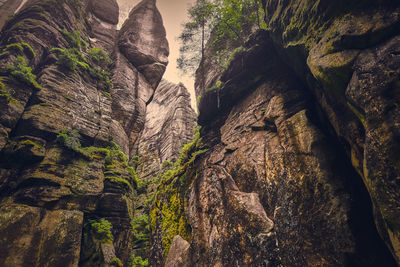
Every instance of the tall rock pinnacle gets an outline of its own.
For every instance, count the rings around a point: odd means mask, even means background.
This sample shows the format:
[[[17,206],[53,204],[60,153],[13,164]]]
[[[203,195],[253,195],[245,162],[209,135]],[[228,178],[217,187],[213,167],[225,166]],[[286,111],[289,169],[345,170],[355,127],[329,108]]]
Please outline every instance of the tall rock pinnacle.
[[[120,35],[118,44],[121,51],[147,79],[152,85],[156,87],[162,76],[168,63],[168,59],[169,51],[168,42],[166,38],[166,34],[161,15],[157,9],[155,0],[144,0],[130,11],[129,19],[125,22],[120,31]]]

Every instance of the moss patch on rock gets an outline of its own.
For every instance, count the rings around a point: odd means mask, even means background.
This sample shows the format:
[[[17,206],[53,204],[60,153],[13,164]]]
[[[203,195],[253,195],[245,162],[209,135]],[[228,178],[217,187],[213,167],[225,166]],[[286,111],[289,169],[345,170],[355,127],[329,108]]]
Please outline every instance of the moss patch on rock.
[[[22,56],[17,56],[13,63],[14,64],[8,64],[7,66],[7,70],[10,76],[19,82],[24,83],[29,86],[40,91],[41,87],[37,82],[36,79],[36,74],[35,76],[32,72],[32,68],[27,66],[25,58]]]
[[[159,225],[162,230],[162,238],[164,255],[167,255],[174,236],[179,235],[189,241],[191,237],[191,229],[184,214],[185,198],[186,192],[196,176],[194,165],[197,157],[206,151],[199,132],[197,132],[192,142],[184,146],[180,156],[173,169],[168,171],[163,174],[161,181],[157,189],[152,208],[150,212],[150,226],[153,233]]]

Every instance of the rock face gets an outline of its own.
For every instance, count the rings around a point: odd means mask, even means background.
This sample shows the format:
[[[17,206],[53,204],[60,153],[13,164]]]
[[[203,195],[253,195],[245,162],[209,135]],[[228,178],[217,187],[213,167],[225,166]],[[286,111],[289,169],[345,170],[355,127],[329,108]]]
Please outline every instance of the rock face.
[[[17,0],[19,1],[11,0],[0,0],[0,8],[2,12],[0,15],[0,30],[1,30],[9,17],[11,17],[14,13],[19,7],[23,2],[23,0]]]
[[[147,0],[141,2],[135,7],[132,10],[127,21],[122,27],[120,31],[119,44],[120,49],[134,66],[140,71],[151,85],[156,87],[160,81],[163,74],[168,63],[169,48],[164,27],[160,27],[162,24],[162,18],[156,6],[156,0]]]
[[[166,161],[175,162],[178,158],[184,144],[189,143],[193,138],[197,115],[190,106],[190,96],[183,84],[173,84],[163,79],[158,87],[152,101],[147,108],[145,127],[142,132],[138,142],[138,154],[140,157],[140,163],[137,169],[137,175],[142,179],[147,180],[157,177],[162,171],[162,163]]]
[[[147,227],[137,227],[137,231],[141,233],[144,238],[141,240],[136,240],[133,255],[145,258],[149,258],[149,250],[155,251],[150,245],[150,233],[148,227],[148,215],[150,211],[150,206],[157,188],[157,185],[163,173],[171,169],[173,165],[178,159],[181,151],[184,145],[192,141],[195,130],[197,116],[190,104],[190,96],[183,84],[174,84],[162,79],[157,89],[151,102],[147,107],[145,126],[138,140],[137,152],[138,158],[136,171],[139,178],[147,187],[140,191],[136,199],[135,214],[140,215],[147,220]],[[152,255],[148,260],[152,263]]]
[[[201,95],[199,121],[202,140],[181,155],[188,157],[160,183],[151,215],[154,248],[162,252],[153,254],[155,267],[168,260],[176,262],[177,266],[395,266],[399,263],[399,214],[400,202],[398,158],[393,151],[398,151],[398,89],[400,75],[399,54],[399,3],[394,1],[338,3],[329,1],[267,1],[265,5],[268,31],[260,31],[253,35],[235,56],[226,70],[216,76],[212,67],[207,74],[210,89]],[[175,250],[183,243],[170,235],[181,236],[191,245],[182,255]]]
[[[167,63],[168,46],[162,21],[153,1],[143,1],[139,6],[147,6],[146,13],[137,13],[125,22],[132,27],[118,34],[116,30],[118,19],[118,6],[115,0],[94,1],[90,0],[40,1],[30,0],[4,27],[0,37],[0,198],[1,266],[101,266],[109,266],[119,258],[125,264],[130,256],[133,236],[132,227],[134,204],[138,181],[126,155],[132,154],[131,149],[144,124],[146,108],[160,80]],[[133,41],[125,42],[130,31],[163,44],[150,51]],[[129,56],[138,52],[142,58],[155,58],[149,64],[162,64],[162,68],[153,73],[148,69],[153,69],[137,58]],[[152,26],[159,31],[148,30],[147,25],[136,22],[149,19],[155,15]]]

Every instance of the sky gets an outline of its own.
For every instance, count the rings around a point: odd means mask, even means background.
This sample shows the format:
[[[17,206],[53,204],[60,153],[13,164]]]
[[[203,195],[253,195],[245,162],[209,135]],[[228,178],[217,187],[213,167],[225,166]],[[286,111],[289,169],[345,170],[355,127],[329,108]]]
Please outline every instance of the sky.
[[[157,0],[157,6],[162,16],[167,35],[170,49],[169,62],[163,78],[171,82],[176,83],[182,82],[188,89],[191,96],[191,101],[192,107],[196,110],[196,99],[194,91],[194,78],[189,76],[182,76],[177,68],[176,60],[179,56],[179,49],[180,45],[177,39],[181,32],[182,28],[181,24],[186,21],[188,8],[195,0]],[[139,0],[117,0],[120,7],[120,25],[123,20],[127,18],[132,7],[141,1]]]

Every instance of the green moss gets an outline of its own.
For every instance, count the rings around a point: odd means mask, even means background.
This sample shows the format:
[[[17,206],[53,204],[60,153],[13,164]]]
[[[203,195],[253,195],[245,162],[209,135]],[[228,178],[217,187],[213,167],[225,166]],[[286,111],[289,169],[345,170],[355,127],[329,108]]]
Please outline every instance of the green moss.
[[[167,160],[163,162],[162,165],[162,169],[167,169],[173,166],[173,163],[170,161]]]
[[[227,60],[225,65],[224,70],[228,69],[228,68],[231,64],[235,58],[238,54],[246,51],[246,49],[244,47],[240,46],[241,47],[237,47],[231,54]]]
[[[107,148],[94,147],[92,146],[90,147],[82,147],[77,149],[77,152],[81,153],[84,156],[90,159],[103,159],[108,155],[109,151]]]
[[[111,259],[109,263],[111,266],[119,267],[123,267],[123,265],[120,259],[116,257],[115,257]]]
[[[136,165],[140,164],[140,157],[136,155],[134,157],[133,155],[130,161],[130,165],[138,166]]]
[[[89,70],[90,68],[86,60],[82,55],[80,51],[75,48],[64,49],[58,48],[53,48],[49,51],[56,53],[58,58],[57,59],[57,64],[60,66],[64,67],[66,70],[71,71],[75,71],[78,66],[84,70]]]
[[[151,230],[150,232],[149,218],[147,214],[142,215],[134,218],[133,222],[132,223],[132,228],[134,235],[134,246],[139,244],[143,242],[148,242],[150,238],[150,236]]]
[[[173,169],[168,171],[163,174],[161,182],[158,187],[154,200],[153,206],[150,212],[150,224],[152,231],[155,231],[157,225],[160,225],[163,232],[162,239],[164,255],[167,255],[174,236],[178,234],[188,241],[191,236],[191,229],[186,219],[184,212],[184,197],[190,185],[196,177],[195,167],[193,166],[197,157],[206,151],[206,150],[201,140],[199,131],[197,131],[193,141],[183,147],[181,154]]]
[[[91,76],[97,80],[97,86],[104,90],[109,91],[113,88],[113,83],[111,79],[111,73],[107,71],[103,70],[99,68],[93,67],[95,68],[89,68],[89,72]]]
[[[211,87],[206,89],[205,92],[205,93],[219,90],[223,87],[224,83],[220,81],[218,81]]]
[[[103,49],[94,47],[89,50],[89,57],[92,62],[100,66],[107,67],[112,63],[112,61],[111,59],[106,53]]]
[[[85,50],[87,49],[87,45],[86,41],[81,38],[81,35],[79,31],[74,31],[70,32],[63,30],[61,31],[68,43],[69,43],[70,47],[80,50]]]
[[[35,147],[39,149],[44,149],[43,146],[33,141],[28,139],[29,140],[25,140],[18,143],[18,145],[17,149],[21,149],[22,147],[29,146]]]
[[[112,96],[109,92],[103,91],[102,90],[103,95],[107,97],[109,100],[112,100]]]
[[[3,79],[4,78],[0,77],[0,98],[5,98],[8,104],[16,104],[20,101],[18,101],[12,97],[12,96],[7,90],[6,92],[6,87],[4,83],[3,84]]]
[[[131,188],[132,187],[130,183],[126,180],[120,177],[108,176],[106,177],[105,178],[105,179],[113,183],[122,185],[123,186],[127,186],[127,188]]]
[[[145,267],[149,266],[148,261],[148,259],[143,259],[143,258],[139,256],[135,257],[136,256],[131,256],[131,257],[128,264],[129,267]]]
[[[64,130],[57,135],[57,143],[65,147],[66,148],[76,151],[81,147],[80,140],[80,135],[78,131],[74,129],[75,130],[68,131],[70,130]]]
[[[90,49],[86,59],[81,53],[87,49],[87,44],[81,37],[79,31],[68,32],[62,31],[70,46],[70,48],[65,49],[57,48],[53,48],[49,51],[57,53],[57,64],[70,71],[75,71],[78,67],[82,70],[87,71],[91,77],[95,79],[97,83],[97,87],[106,91],[110,91],[113,87],[111,76],[111,73],[107,70],[112,62],[111,58],[107,55],[105,51],[100,48],[95,47]],[[108,93],[107,97],[112,98]]]
[[[113,241],[113,236],[111,231],[112,227],[112,225],[110,222],[103,218],[102,218],[98,221],[92,220],[88,220],[88,222],[86,226],[89,227],[93,235],[96,239],[101,241],[103,243],[112,243]]]
[[[366,122],[365,115],[359,110],[349,102],[347,102],[347,104],[352,111],[359,119],[365,128],[367,127]]]
[[[25,54],[30,58],[34,58],[36,55],[34,51],[30,45],[24,42],[18,42],[20,43],[16,43],[8,44],[6,47],[6,51],[12,51],[20,55],[24,53]]]
[[[36,75],[32,74],[32,69],[26,65],[26,61],[24,57],[22,56],[17,56],[17,57],[14,62],[13,65],[8,64],[7,66],[7,70],[11,77],[12,77],[17,81],[24,83],[36,89],[40,90],[41,86],[37,83],[36,79]]]

